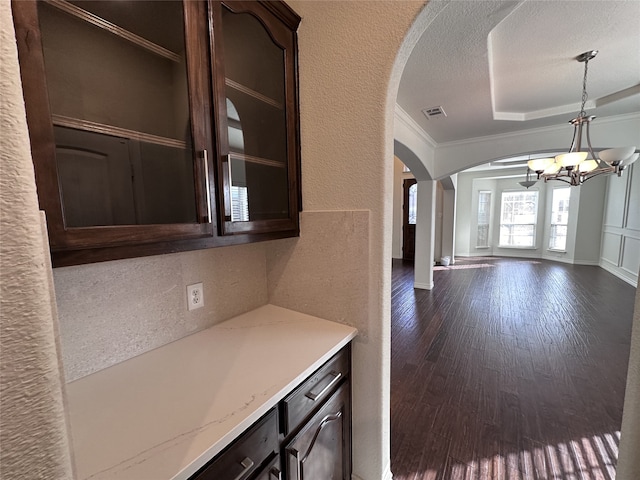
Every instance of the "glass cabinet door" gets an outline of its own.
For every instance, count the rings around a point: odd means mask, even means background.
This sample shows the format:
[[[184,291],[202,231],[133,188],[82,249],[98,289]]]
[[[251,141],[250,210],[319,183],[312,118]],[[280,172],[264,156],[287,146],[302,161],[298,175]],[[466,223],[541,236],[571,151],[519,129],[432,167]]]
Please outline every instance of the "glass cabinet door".
[[[273,229],[297,228],[296,160],[297,161],[295,112],[290,107],[295,104],[295,81],[292,65],[295,49],[291,30],[269,24],[267,13],[260,11],[258,2],[224,2],[213,6],[215,44],[222,62],[217,63],[218,137],[220,156],[220,200],[223,206],[220,210],[221,234],[264,232]]]
[[[207,236],[213,233],[207,201],[207,168],[204,151],[211,149],[211,140],[202,131],[202,112],[211,97],[201,97],[198,84],[208,83],[197,78],[198,72],[207,72],[206,41],[200,45],[192,39],[206,34],[206,7],[201,3],[177,1],[144,1],[128,2],[68,0],[50,0],[36,3],[33,9],[41,41],[38,55],[43,75],[26,80],[25,96],[29,118],[40,118],[29,125],[33,145],[39,142],[47,148],[33,148],[41,203],[47,214],[53,249],[85,248]],[[21,54],[21,65],[29,65],[38,61],[34,49],[28,58]],[[28,2],[19,8],[30,11]]]

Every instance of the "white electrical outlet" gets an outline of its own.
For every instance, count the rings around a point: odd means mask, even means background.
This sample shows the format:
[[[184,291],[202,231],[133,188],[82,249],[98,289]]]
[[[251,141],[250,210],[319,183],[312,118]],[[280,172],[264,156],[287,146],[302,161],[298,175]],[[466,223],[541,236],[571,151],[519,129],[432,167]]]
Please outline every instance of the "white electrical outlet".
[[[204,306],[204,302],[203,283],[195,283],[197,284],[187,285],[187,300],[188,310],[190,311]]]

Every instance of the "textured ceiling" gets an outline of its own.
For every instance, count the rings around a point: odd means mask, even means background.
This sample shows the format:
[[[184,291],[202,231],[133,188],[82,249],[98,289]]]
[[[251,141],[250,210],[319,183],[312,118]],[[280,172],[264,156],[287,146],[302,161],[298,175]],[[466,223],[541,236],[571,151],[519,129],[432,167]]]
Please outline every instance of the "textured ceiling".
[[[587,50],[599,50],[598,56],[589,62],[587,113],[603,117],[640,111],[640,1],[591,0],[575,1],[550,0],[500,1],[453,0],[447,3],[423,35],[413,51],[403,73],[396,101],[425,131],[437,144],[472,138],[565,123],[579,113],[584,64],[576,61],[574,57]],[[448,116],[428,120],[421,110],[441,105]]]

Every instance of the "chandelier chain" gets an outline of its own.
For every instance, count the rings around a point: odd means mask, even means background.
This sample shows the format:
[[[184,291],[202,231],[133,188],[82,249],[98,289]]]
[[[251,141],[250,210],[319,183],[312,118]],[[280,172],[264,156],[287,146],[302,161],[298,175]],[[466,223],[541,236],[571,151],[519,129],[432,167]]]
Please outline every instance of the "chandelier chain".
[[[587,90],[586,88],[587,82],[588,60],[587,58],[584,63],[585,63],[583,82],[582,99],[580,115],[582,117],[586,116],[585,106],[588,98]]]

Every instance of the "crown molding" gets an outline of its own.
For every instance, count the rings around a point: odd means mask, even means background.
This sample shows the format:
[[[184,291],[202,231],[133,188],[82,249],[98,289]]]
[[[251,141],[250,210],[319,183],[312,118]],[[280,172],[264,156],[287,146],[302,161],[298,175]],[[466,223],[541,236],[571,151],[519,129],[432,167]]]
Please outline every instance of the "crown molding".
[[[444,142],[436,145],[438,149],[446,147],[450,147],[463,145],[467,145],[480,142],[493,142],[518,137],[525,135],[534,135],[556,131],[560,129],[566,129],[566,122],[562,124],[525,130],[521,130],[488,136],[470,138],[449,142]],[[625,122],[635,120],[640,120],[640,111],[634,113],[598,118],[598,125],[613,123]]]
[[[577,103],[526,112],[506,112],[496,110],[493,90],[492,92],[492,111],[494,120],[521,121],[526,121],[560,115],[575,113],[580,111],[581,104]],[[636,85],[617,92],[595,99],[587,101],[585,105],[585,110],[591,110],[640,93],[640,85]]]
[[[438,145],[420,126],[409,114],[396,103],[395,106],[395,120],[410,130],[423,140],[429,145],[435,149]]]
[[[544,109],[526,112],[510,112],[496,111],[494,106],[493,113],[493,120],[519,121],[527,121],[561,115],[575,114],[575,113],[580,111],[581,104],[570,104]],[[595,109],[597,105],[595,101],[591,100],[585,103],[585,110]]]

